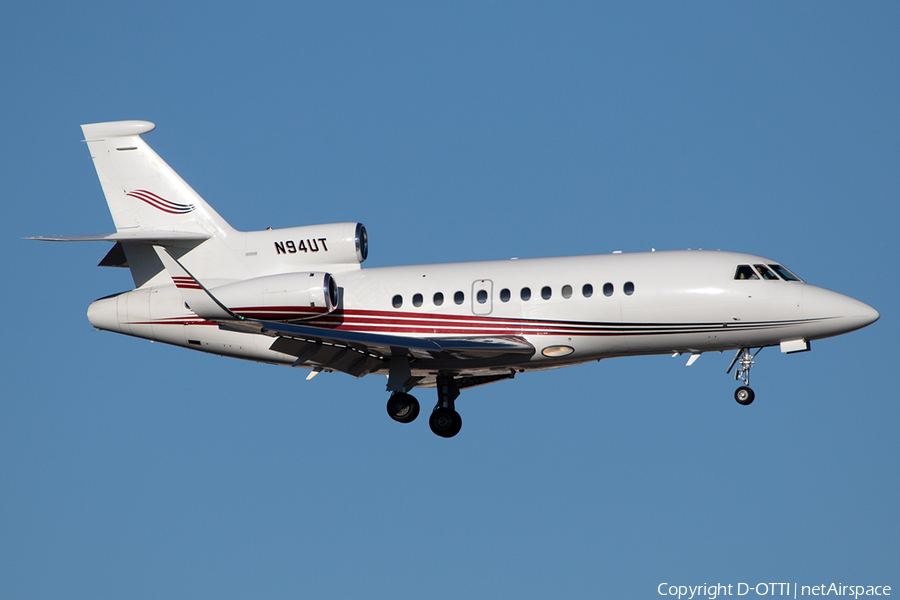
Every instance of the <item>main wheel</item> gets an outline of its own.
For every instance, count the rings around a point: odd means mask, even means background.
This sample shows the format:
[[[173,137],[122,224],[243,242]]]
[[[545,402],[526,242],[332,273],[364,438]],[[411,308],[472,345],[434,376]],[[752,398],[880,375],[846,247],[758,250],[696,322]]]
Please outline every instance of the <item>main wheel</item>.
[[[446,438],[450,438],[458,434],[462,425],[462,420],[459,414],[454,410],[443,408],[438,408],[430,414],[429,423],[431,429],[436,435]]]
[[[390,417],[396,421],[402,423],[409,423],[416,419],[420,411],[420,407],[419,403],[415,397],[409,394],[401,392],[396,392],[391,395],[387,404],[387,411]]]
[[[740,404],[745,406],[750,404],[754,401],[755,397],[754,391],[750,388],[746,386],[740,386],[735,392],[734,396],[736,401]]]

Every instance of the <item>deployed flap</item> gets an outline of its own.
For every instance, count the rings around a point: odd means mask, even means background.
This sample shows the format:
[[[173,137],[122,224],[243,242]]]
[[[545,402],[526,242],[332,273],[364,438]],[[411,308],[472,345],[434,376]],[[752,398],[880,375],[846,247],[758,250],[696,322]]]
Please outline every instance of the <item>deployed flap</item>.
[[[331,345],[318,342],[308,342],[286,337],[278,337],[270,347],[271,350],[297,357],[293,366],[310,366],[343,372],[358,377],[377,371],[384,366],[385,362],[382,357],[373,355],[362,349],[355,348],[348,346]]]

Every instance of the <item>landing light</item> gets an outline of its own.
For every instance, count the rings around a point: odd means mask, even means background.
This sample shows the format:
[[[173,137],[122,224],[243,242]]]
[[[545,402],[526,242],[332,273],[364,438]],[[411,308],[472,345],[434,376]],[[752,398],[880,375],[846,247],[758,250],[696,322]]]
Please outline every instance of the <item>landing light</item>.
[[[574,348],[569,346],[561,345],[553,346],[547,347],[542,350],[542,354],[548,357],[555,358],[567,356],[574,352]]]

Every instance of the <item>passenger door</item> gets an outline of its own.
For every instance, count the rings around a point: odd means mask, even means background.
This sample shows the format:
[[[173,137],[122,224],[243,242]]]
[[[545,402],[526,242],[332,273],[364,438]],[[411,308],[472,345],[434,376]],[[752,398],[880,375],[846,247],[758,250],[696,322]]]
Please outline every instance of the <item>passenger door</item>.
[[[472,304],[472,312],[476,315],[489,315],[492,311],[492,280],[481,279],[483,280],[477,280],[473,283],[472,288],[471,300]]]

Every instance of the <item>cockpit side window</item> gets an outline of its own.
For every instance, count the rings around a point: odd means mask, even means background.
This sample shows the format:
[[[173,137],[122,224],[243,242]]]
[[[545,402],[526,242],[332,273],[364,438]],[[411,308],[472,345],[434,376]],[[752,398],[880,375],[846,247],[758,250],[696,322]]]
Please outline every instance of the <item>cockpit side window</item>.
[[[775,264],[770,264],[769,267],[781,276],[784,280],[789,281],[803,281],[787,269],[781,265]]]
[[[744,280],[759,279],[759,277],[750,265],[739,265],[736,270],[734,278],[736,280]]]
[[[777,275],[764,265],[760,264],[756,264],[755,267],[765,280],[779,280]]]

